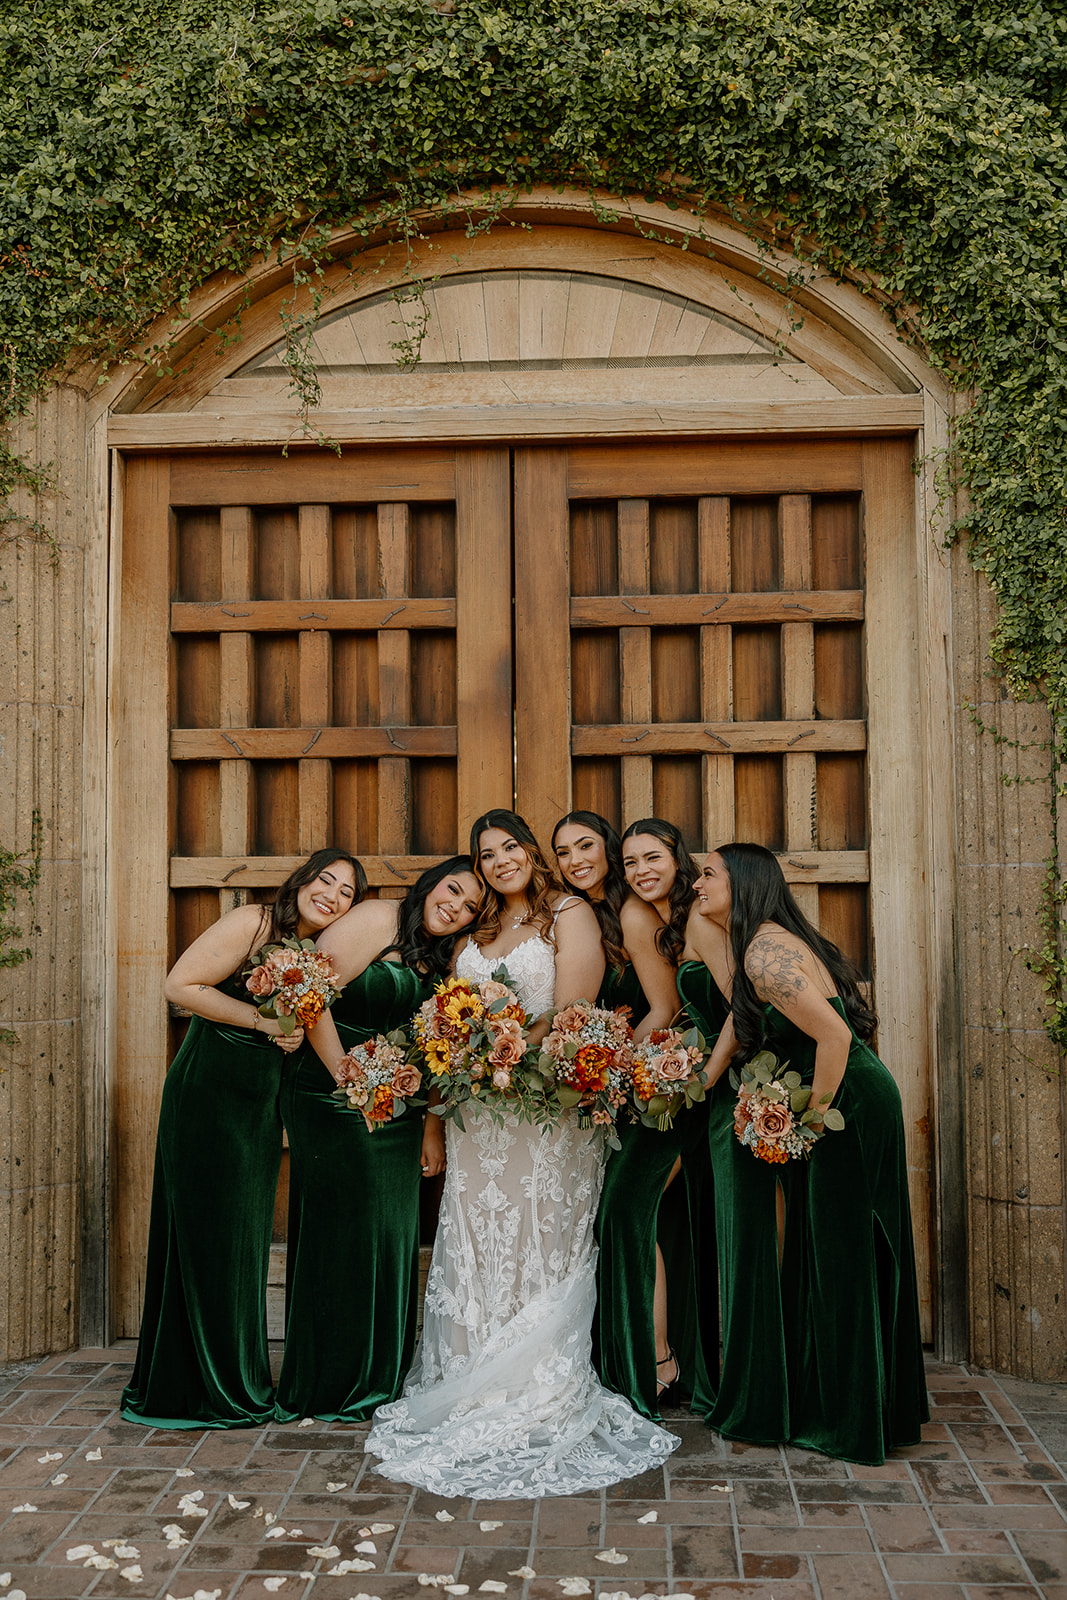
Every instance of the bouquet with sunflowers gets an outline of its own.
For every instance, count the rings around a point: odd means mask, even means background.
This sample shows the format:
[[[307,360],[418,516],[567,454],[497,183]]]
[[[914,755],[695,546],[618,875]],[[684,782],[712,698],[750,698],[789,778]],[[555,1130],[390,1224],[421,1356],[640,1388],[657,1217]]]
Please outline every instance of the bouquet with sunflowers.
[[[614,1125],[619,1112],[626,1104],[632,1088],[633,1036],[626,1009],[610,1010],[581,999],[554,1013],[551,1030],[542,1044],[538,1065],[542,1075],[553,1090],[555,1101],[561,1110],[578,1107],[579,1128],[604,1127],[611,1148],[621,1148]]]
[[[338,996],[341,990],[330,956],[317,951],[313,941],[292,938],[262,948],[251,960],[250,967],[245,969],[246,987],[261,1002],[257,1008],[263,1018],[278,1021],[282,1034],[291,1035],[298,1025],[309,1031]]]
[[[492,977],[479,983],[455,977],[438,984],[432,997],[423,1004],[413,1020],[416,1047],[441,1101],[431,1109],[463,1126],[463,1110],[483,1107],[499,1121],[505,1109],[523,1120],[544,1124],[553,1117],[543,1075],[527,1061],[528,1017],[511,984],[506,965],[495,968]]]
[[[731,1069],[731,1083],[739,1092],[734,1114],[735,1135],[741,1143],[751,1149],[757,1158],[772,1163],[784,1163],[791,1159],[809,1159],[816,1143],[829,1131],[839,1131],[846,1125],[843,1115],[837,1109],[826,1109],[822,1114],[822,1127],[814,1126],[818,1113],[810,1104],[812,1089],[803,1085],[800,1073],[787,1070],[789,1062],[780,1062],[772,1052],[763,1050],[742,1066],[739,1073]]]
[[[683,1032],[676,1028],[653,1030],[647,1039],[633,1047],[633,1100],[637,1116],[645,1125],[666,1131],[672,1127],[674,1117],[679,1111],[705,1099],[705,1084],[702,1066],[707,1054],[705,1040],[695,1027]]]

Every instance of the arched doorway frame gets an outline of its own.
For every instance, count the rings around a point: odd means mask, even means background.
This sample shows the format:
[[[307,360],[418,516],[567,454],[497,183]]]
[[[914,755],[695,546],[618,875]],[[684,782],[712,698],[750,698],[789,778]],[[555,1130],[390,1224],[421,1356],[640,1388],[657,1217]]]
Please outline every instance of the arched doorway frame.
[[[338,231],[326,275],[326,314],[382,292],[418,271],[446,275],[501,265],[566,268],[579,259],[596,270],[689,293],[780,344],[849,392],[825,400],[712,402],[699,407],[673,404],[598,406],[591,427],[604,437],[913,435],[918,443],[913,545],[900,551],[901,573],[914,584],[919,746],[915,823],[920,829],[925,925],[910,936],[925,951],[925,1028],[932,1061],[932,1101],[937,1111],[935,1217],[939,1286],[936,1335],[942,1356],[960,1359],[966,1352],[959,1008],[955,953],[955,800],[951,750],[950,578],[939,540],[953,510],[936,488],[932,463],[947,444],[953,397],[916,348],[904,344],[874,299],[821,273],[808,272],[786,255],[763,249],[724,220],[648,203],[544,190],[509,201],[499,227],[465,240],[450,218],[424,218],[424,240],[369,242],[353,231]],[[149,362],[116,371],[93,391],[89,407],[89,465],[93,529],[86,575],[86,658],[100,660],[115,648],[116,581],[120,567],[123,452],[299,442],[298,419],[291,407],[260,412],[202,408],[212,385],[278,340],[280,304],[292,298],[291,267],[268,258],[241,278],[222,272],[204,284],[182,320],[158,331],[176,375],[162,380]],[[115,687],[97,670],[87,682],[85,723],[85,984],[86,1138],[82,1334],[91,1343],[107,1335],[108,1092],[116,1013],[114,908],[107,877],[115,815],[108,798],[121,775],[109,769],[109,708]],[[556,440],[590,434],[590,411],[579,399],[568,407],[414,404],[385,413],[356,406],[315,414],[315,428],[344,444],[407,439]],[[856,358],[885,378],[880,386],[855,380]],[[370,261],[366,275],[351,274],[352,254]],[[301,290],[292,307],[298,313],[310,309],[310,292]],[[240,311],[241,346],[226,341]],[[910,954],[900,929],[899,960]],[[793,327],[790,305],[806,319]],[[876,918],[879,885],[872,881]]]

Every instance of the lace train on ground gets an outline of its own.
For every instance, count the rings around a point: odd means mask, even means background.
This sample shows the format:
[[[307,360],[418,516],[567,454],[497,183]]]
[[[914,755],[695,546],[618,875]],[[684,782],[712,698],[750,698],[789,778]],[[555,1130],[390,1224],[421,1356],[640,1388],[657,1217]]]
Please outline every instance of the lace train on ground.
[[[547,1132],[514,1121],[498,1127],[485,1115],[475,1115],[464,1133],[450,1123],[447,1130],[448,1166],[440,1223],[427,1286],[423,1333],[402,1399],[377,1410],[366,1450],[380,1458],[379,1473],[442,1495],[478,1498],[524,1498],[582,1493],[661,1466],[679,1440],[637,1414],[623,1398],[603,1388],[590,1365],[590,1331],[595,1299],[594,1219],[603,1175],[603,1136],[580,1132],[571,1117]],[[535,936],[506,958],[509,971],[531,1015],[551,1005],[554,970],[552,947]],[[460,958],[459,974],[482,980],[497,964],[469,945]]]

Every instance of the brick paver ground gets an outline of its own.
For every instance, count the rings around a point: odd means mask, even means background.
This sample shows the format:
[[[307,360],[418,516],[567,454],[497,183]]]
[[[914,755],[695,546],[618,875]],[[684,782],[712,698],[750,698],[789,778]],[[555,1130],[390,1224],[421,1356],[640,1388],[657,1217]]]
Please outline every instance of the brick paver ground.
[[[1053,1386],[1019,1386],[961,1366],[928,1365],[934,1417],[918,1447],[898,1453],[882,1468],[853,1467],[806,1452],[729,1444],[681,1411],[670,1418],[683,1443],[666,1468],[603,1492],[535,1503],[446,1500],[384,1482],[361,1453],[365,1428],[314,1423],[225,1432],[168,1432],[124,1424],[115,1409],[132,1360],[131,1344],[53,1357],[23,1374],[0,1402],[0,1600],[164,1600],[372,1600],[430,1600],[434,1594],[505,1594],[512,1600],[556,1600],[565,1595],[787,1600],[1021,1600],[1022,1596],[1067,1600],[1067,1478],[1024,1415],[1047,1419],[1054,1453],[1067,1418],[1067,1392]],[[207,1516],[182,1515],[181,1498],[199,1496],[188,1503]],[[341,1562],[368,1565],[332,1574]]]

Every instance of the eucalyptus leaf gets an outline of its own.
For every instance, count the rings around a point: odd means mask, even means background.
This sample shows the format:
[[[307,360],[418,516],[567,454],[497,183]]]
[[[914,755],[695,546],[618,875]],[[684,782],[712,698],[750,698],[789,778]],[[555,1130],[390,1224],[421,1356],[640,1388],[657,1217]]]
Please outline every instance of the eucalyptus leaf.
[[[835,1108],[831,1108],[825,1112],[823,1120],[826,1128],[833,1131],[839,1131],[843,1129],[845,1125],[845,1119],[841,1112]]]

